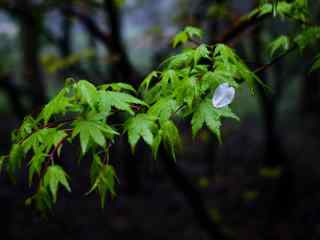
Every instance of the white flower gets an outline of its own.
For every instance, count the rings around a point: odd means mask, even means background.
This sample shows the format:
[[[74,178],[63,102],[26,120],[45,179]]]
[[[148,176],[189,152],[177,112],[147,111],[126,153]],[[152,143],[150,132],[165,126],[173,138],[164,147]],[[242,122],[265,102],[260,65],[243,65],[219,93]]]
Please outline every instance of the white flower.
[[[215,91],[212,99],[212,103],[215,108],[222,108],[228,106],[233,100],[235,95],[235,91],[234,87],[228,85],[230,84],[227,83],[223,83],[218,86]]]

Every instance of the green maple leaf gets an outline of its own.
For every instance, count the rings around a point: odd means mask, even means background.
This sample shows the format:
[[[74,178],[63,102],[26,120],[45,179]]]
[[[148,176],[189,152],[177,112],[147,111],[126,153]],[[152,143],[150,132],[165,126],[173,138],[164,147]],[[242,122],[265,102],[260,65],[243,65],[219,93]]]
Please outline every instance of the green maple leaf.
[[[287,36],[281,35],[283,36],[280,36],[269,44],[268,49],[270,57],[272,58],[277,54],[281,54],[289,50],[291,43],[290,45],[290,40]]]
[[[198,38],[202,38],[203,36],[203,32],[200,28],[189,26],[187,26],[184,30],[188,35],[191,38],[197,37]]]
[[[95,155],[93,161],[91,168],[90,177],[92,181],[92,186],[88,193],[86,194],[89,194],[94,191],[98,192],[100,197],[101,207],[104,208],[105,202],[105,198],[107,193],[110,192],[112,196],[116,196],[115,187],[116,181],[118,181],[115,170],[114,170],[113,166],[109,165],[110,164],[105,165],[102,163],[100,157],[97,155]]]
[[[192,130],[193,136],[196,136],[197,132],[204,126],[204,124],[216,135],[219,141],[221,141],[221,135],[220,131],[221,123],[221,117],[232,118],[239,120],[239,118],[233,113],[229,107],[227,107],[219,109],[213,107],[210,99],[206,99],[200,103],[193,115],[191,123],[192,125]]]
[[[223,44],[217,44],[214,51],[214,59],[213,57],[214,62],[215,72],[219,72],[221,77],[226,76],[226,80],[220,79],[224,82],[228,82],[231,86],[237,87],[237,80],[241,80],[246,81],[249,85],[252,92],[254,88],[254,83],[257,82],[265,87],[267,86],[263,83],[254,72],[250,70],[240,57],[237,55],[233,49]]]
[[[132,85],[125,83],[120,82],[118,83],[104,84],[99,87],[99,89],[105,90],[109,90],[110,88],[113,92],[114,91],[120,92],[124,90],[135,93],[136,91],[133,87]]]
[[[188,41],[189,37],[187,33],[185,31],[181,31],[183,32],[180,32],[173,38],[172,43],[173,48],[176,48],[179,44],[183,44]]]
[[[25,153],[28,153],[32,148],[35,153],[40,146],[45,140],[45,138],[48,134],[49,129],[45,128],[43,129],[38,130],[31,135],[22,142],[22,145]]]
[[[58,145],[69,135],[63,130],[52,129],[54,130],[49,134],[48,135],[45,142],[47,146],[47,151],[49,151],[54,145],[54,147],[58,147]],[[60,149],[62,146],[61,144],[60,147],[57,152],[59,154]]]
[[[174,90],[173,95],[179,105],[186,103],[189,108],[191,109],[193,103],[196,98],[200,96],[200,85],[198,80],[195,76],[191,76],[183,79],[177,86]]]
[[[200,82],[200,89],[202,93],[203,93],[210,89],[214,89],[218,86],[220,82],[219,75],[217,75],[217,71],[212,72],[210,71],[209,71],[203,75]],[[222,76],[222,79],[224,80],[227,78],[224,76]],[[223,73],[225,73],[224,71]]]
[[[153,79],[156,79],[160,73],[161,72],[156,71],[152,71],[152,72],[148,74],[142,82],[139,88],[141,90],[148,90],[151,83]]]
[[[47,188],[46,188],[42,185],[40,185],[37,192],[32,196],[26,199],[25,203],[26,205],[30,205],[33,203],[34,203],[36,208],[44,213],[45,213],[46,210],[51,210],[53,206],[52,199],[50,193]]]
[[[277,15],[277,11],[278,11],[277,7],[278,7],[279,0],[273,0],[272,7],[273,16],[276,17]]]
[[[160,122],[163,122],[169,119],[176,110],[177,108],[177,104],[175,100],[170,97],[165,97],[167,98],[162,98],[156,102],[156,103],[151,106],[148,112],[148,114],[152,115],[158,118]]]
[[[101,91],[103,90],[99,91],[100,97],[100,102],[99,104],[101,109],[111,109],[111,107],[113,107],[119,110],[125,111],[131,114],[132,115],[134,115],[134,111],[131,109],[131,105],[135,104],[142,105],[146,106],[147,104],[143,101],[129,94],[120,92],[106,91]]]
[[[67,179],[68,177],[63,168],[57,165],[52,165],[50,166],[49,166],[44,176],[43,181],[43,186],[48,189],[51,193],[53,198],[53,202],[56,202],[58,190],[59,185],[62,185],[67,191],[71,192],[71,188],[70,187]]]
[[[180,67],[191,65],[189,64],[193,62],[195,51],[194,49],[185,49],[184,51],[176,55],[170,57],[163,63],[170,69],[175,69],[182,68]]]
[[[50,147],[57,145],[61,140],[67,136],[67,135],[64,130],[59,130],[55,128],[44,128],[36,131],[22,142],[22,145],[25,153],[28,153],[31,149],[35,152],[39,152],[39,148],[44,148],[42,149],[48,151],[52,148]]]
[[[93,110],[95,106],[99,99],[99,95],[97,90],[95,86],[91,83],[85,80],[81,80],[75,84],[74,87],[76,91],[77,95],[80,99],[82,103],[88,104]]]
[[[165,70],[162,74],[161,83],[161,87],[163,91],[167,91],[166,90],[169,84],[171,84],[171,86],[175,84],[179,81],[179,77],[176,71],[171,69],[167,70]]]
[[[154,138],[151,148],[152,152],[152,155],[154,159],[157,159],[158,152],[160,145],[162,141],[162,130],[160,129],[157,133],[155,137]]]
[[[29,169],[28,176],[29,186],[31,186],[34,174],[40,174],[40,171],[42,167],[42,165],[45,161],[47,156],[48,155],[41,152],[37,153],[31,158],[31,159],[29,163]]]
[[[12,178],[14,181],[14,174],[15,174],[17,170],[21,168],[22,161],[25,155],[23,147],[19,144],[14,144],[11,148],[9,155],[9,160],[7,166],[7,170],[9,174]]]
[[[97,190],[99,194],[100,197],[101,207],[104,208],[106,195],[109,192],[113,196],[117,195],[116,194],[115,189],[115,185],[118,180],[116,173],[112,165],[105,165],[101,163],[101,162],[96,155],[94,162],[95,161],[99,161],[95,164],[97,165],[95,171],[96,176],[92,176],[93,180],[94,178],[95,180],[91,188],[87,194],[89,194],[94,191]]]
[[[71,99],[66,96],[69,92],[69,90],[68,88],[64,88],[46,105],[40,114],[39,119],[43,119],[45,123],[46,124],[50,119],[53,115],[58,114],[62,114],[67,112],[67,108],[72,105],[70,100]]]
[[[111,139],[113,136],[119,134],[109,126],[108,125],[101,122],[90,120],[76,120],[74,123],[74,128],[72,134],[72,138],[77,137],[75,136],[80,135],[80,143],[83,155],[87,152],[88,147],[90,143],[95,143],[102,147],[106,144],[106,138],[107,138]]]
[[[194,55],[194,63],[197,64],[200,59],[203,58],[210,59],[209,53],[210,55],[210,53],[208,49],[206,44],[201,44],[200,46],[196,48]]]
[[[164,142],[165,146],[169,151],[174,159],[176,159],[176,153],[181,147],[181,138],[178,130],[176,126],[173,121],[168,120],[168,121],[163,122],[161,125],[161,140]],[[160,146],[154,146],[156,150]],[[158,144],[159,140],[157,138],[157,143],[155,144]]]
[[[184,30],[176,34],[172,41],[172,45],[175,49],[178,45],[186,43],[189,40],[193,38],[202,38],[203,34],[203,31],[200,29],[195,27],[189,26],[187,26]]]
[[[306,28],[294,38],[294,41],[298,46],[301,51],[308,47],[309,47],[317,42],[320,38],[320,27],[316,26],[312,27],[308,27]]]
[[[30,116],[26,116],[23,121],[20,127],[12,133],[12,140],[16,142],[18,142],[24,139],[31,134],[34,129],[35,129],[37,125],[37,121],[33,118]]]
[[[125,123],[124,128],[125,132],[128,132],[128,138],[130,146],[131,146],[132,152],[134,152],[135,147],[141,137],[148,145],[152,146],[154,138],[154,137],[153,133],[156,127],[155,120],[156,118],[147,114],[137,114],[137,115],[131,118]]]

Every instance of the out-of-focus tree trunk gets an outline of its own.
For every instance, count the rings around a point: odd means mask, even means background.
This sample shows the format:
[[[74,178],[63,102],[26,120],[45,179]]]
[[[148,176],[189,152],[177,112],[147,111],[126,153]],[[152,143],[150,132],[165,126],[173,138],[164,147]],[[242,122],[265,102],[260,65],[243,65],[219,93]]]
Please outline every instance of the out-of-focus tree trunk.
[[[19,119],[20,120],[22,120],[25,116],[27,114],[26,110],[23,105],[21,101],[21,96],[23,93],[18,87],[13,84],[15,83],[13,83],[10,75],[3,75],[5,76],[0,76],[0,88],[4,89],[6,92],[10,101],[11,107],[12,105],[12,110]]]
[[[71,48],[72,41],[71,43],[72,37],[72,20],[69,16],[63,15],[63,18],[61,24],[61,29],[63,33],[61,40],[60,49],[62,57],[68,57],[72,52],[72,46]]]
[[[306,74],[306,78],[302,79],[300,106],[300,111],[304,114],[311,114],[320,116],[319,103],[320,105],[320,88],[319,75],[319,71],[314,71],[314,72]]]
[[[139,81],[139,77],[137,73],[131,64],[123,43],[121,31],[121,19],[120,15],[119,8],[114,1],[106,0],[104,2],[104,7],[107,17],[107,23],[110,28],[111,32],[111,39],[109,48],[112,62],[113,63],[111,75],[112,81],[124,81],[134,85],[137,85]]]
[[[277,135],[276,124],[277,119],[276,118],[278,103],[277,99],[274,97],[278,94],[275,92],[270,92],[266,89],[260,84],[257,84],[256,87],[263,117],[264,123],[265,145],[265,164],[271,167],[277,166],[282,164],[284,159],[282,152],[281,143],[279,140],[279,136]],[[255,55],[255,62],[260,65],[264,64],[263,63],[263,49],[260,47],[264,45],[263,44],[261,34],[262,27],[260,26],[255,28],[252,34],[253,51]],[[271,84],[267,79],[267,75],[264,71],[259,74],[260,79],[266,84]],[[277,78],[276,81],[283,81],[283,78]],[[276,92],[279,89],[275,89]]]
[[[30,91],[32,94],[31,98],[33,106],[36,109],[42,106],[46,101],[46,89],[44,84],[39,60],[40,48],[41,45],[40,40],[40,25],[42,21],[42,18],[39,12],[34,11],[33,7],[29,1],[19,1],[19,7],[22,11],[20,16],[21,36],[21,45],[23,57],[22,59],[23,69],[23,79],[28,83],[30,87]]]
[[[60,53],[62,58],[66,58],[70,56],[72,53],[72,21],[70,17],[65,15],[61,17],[63,18],[62,19],[61,25],[62,35],[61,39],[59,42]],[[73,70],[73,69],[72,65],[71,67],[68,67],[62,70],[60,74],[62,78],[71,77],[68,75],[72,74]]]
[[[266,179],[263,191],[272,195],[268,204],[266,214],[266,230],[270,231],[269,227],[276,223],[282,219],[288,219],[290,213],[294,204],[294,177],[292,169],[292,163],[290,163],[285,154],[282,145],[281,136],[278,135],[276,127],[277,125],[277,115],[278,101],[276,97],[279,97],[278,92],[270,93],[259,84],[257,84],[257,91],[263,116],[264,124],[265,149],[263,161],[263,167],[272,168],[278,168],[282,170],[279,177],[275,179]],[[263,46],[261,39],[261,28],[257,28],[253,34],[253,48],[256,55],[255,58],[256,62],[262,63],[261,46]],[[258,75],[262,81],[267,84],[271,84],[267,80],[265,72]],[[276,86],[275,91],[280,91],[282,83],[277,83]],[[276,78],[276,81],[283,81],[279,72],[279,77]]]
[[[201,194],[193,185],[189,179],[181,170],[173,159],[163,146],[159,152],[163,153],[160,160],[161,160],[168,175],[173,183],[184,196],[187,203],[193,211],[195,218],[199,224],[208,235],[210,239],[218,240],[222,240],[233,239],[230,236],[222,231],[222,226],[214,222],[209,212],[206,208],[204,200],[202,198]]]
[[[93,55],[90,59],[90,69],[92,72],[94,76],[94,78],[100,81],[104,80],[103,79],[103,72],[101,71],[98,53],[99,49],[98,47],[99,47],[95,38],[91,35],[89,35],[88,38],[88,45],[91,51],[92,50],[94,53],[94,57]]]
[[[309,73],[309,69],[306,69],[306,76],[303,80],[302,78],[301,88],[300,109],[300,110],[303,114],[307,113],[320,116],[319,103],[320,105],[320,93],[319,70]],[[306,59],[312,59],[316,56],[315,55],[314,49],[318,49],[319,45],[316,46],[318,47],[313,48],[312,51],[308,51],[306,55]],[[319,19],[320,15],[319,12],[320,8],[319,5],[315,5],[315,12],[316,14],[315,19]]]

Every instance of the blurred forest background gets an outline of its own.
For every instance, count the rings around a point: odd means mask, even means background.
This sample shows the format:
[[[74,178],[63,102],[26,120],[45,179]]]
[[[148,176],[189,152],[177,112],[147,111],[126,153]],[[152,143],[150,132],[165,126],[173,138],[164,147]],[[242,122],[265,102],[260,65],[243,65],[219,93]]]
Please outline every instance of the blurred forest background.
[[[246,91],[238,92],[233,104],[235,111],[241,118],[241,122],[227,121],[223,129],[223,144],[219,144],[213,135],[203,130],[198,138],[193,141],[187,125],[181,124],[183,131],[183,150],[175,163],[160,154],[158,161],[153,161],[142,143],[133,157],[125,140],[118,145],[111,158],[121,177],[116,199],[109,199],[104,210],[100,209],[97,196],[83,196],[88,189],[87,170],[89,166],[83,160],[80,166],[72,162],[77,156],[73,145],[64,155],[64,164],[73,178],[73,192],[69,194],[64,193],[55,207],[53,215],[44,220],[34,209],[24,205],[25,197],[33,193],[23,177],[14,186],[3,172],[0,179],[0,199],[1,239],[96,239],[229,239],[320,239],[320,166],[319,162],[320,144],[320,91],[319,72],[307,74],[312,61],[312,55],[316,50],[312,49],[304,59],[298,53],[292,53],[267,71],[261,78],[272,87],[272,91],[266,92],[259,88],[253,97]],[[7,152],[10,146],[10,135],[27,113],[37,112],[63,85],[66,78],[85,79],[98,83],[123,81],[137,86],[148,72],[157,67],[162,60],[173,52],[170,42],[175,33],[188,25],[200,27],[206,31],[205,42],[209,43],[219,39],[235,47],[248,64],[254,68],[270,61],[266,53],[266,46],[274,37],[294,29],[294,25],[270,17],[238,27],[238,31],[228,35],[228,31],[234,29],[238,18],[248,13],[258,5],[258,0],[71,0],[66,1],[42,0],[0,0],[0,153]],[[313,0],[310,4],[317,23],[320,19],[320,1]]]

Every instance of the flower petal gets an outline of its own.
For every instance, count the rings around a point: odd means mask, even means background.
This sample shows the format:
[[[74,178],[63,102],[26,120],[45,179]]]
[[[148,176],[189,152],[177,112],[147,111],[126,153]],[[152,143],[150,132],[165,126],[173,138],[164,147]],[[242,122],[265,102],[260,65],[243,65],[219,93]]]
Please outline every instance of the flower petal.
[[[212,99],[212,103],[215,108],[222,108],[227,106],[233,101],[235,94],[235,89],[227,83],[223,83],[218,86],[215,91]]]

